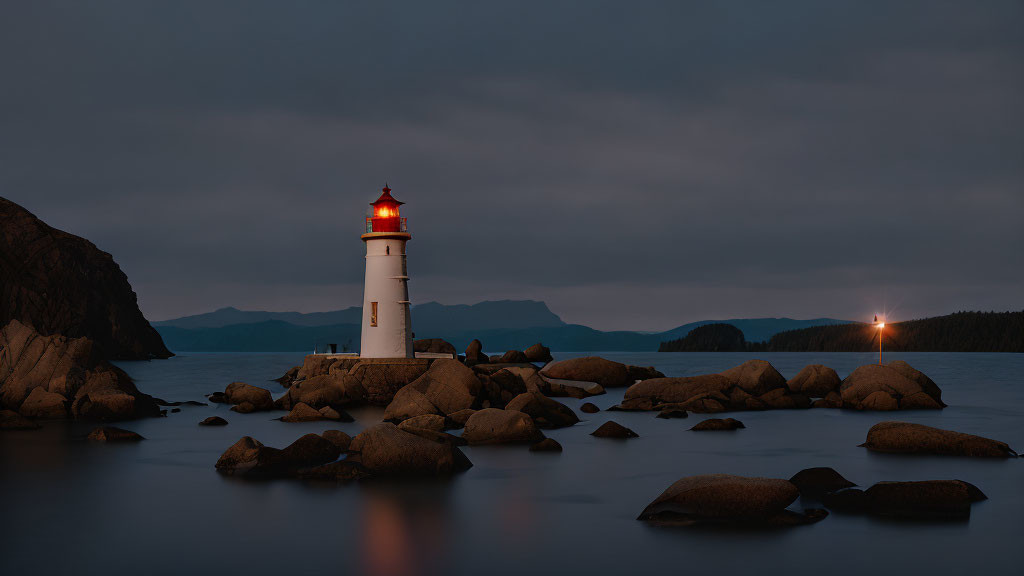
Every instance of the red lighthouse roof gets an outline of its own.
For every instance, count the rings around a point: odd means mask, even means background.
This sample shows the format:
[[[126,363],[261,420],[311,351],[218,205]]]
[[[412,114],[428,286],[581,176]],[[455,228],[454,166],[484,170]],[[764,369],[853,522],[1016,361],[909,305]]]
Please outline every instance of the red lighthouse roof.
[[[383,204],[386,204],[396,206],[404,204],[404,203],[397,200],[391,196],[391,190],[386,184],[382,191],[382,195],[374,202],[370,204],[376,207],[376,206]]]

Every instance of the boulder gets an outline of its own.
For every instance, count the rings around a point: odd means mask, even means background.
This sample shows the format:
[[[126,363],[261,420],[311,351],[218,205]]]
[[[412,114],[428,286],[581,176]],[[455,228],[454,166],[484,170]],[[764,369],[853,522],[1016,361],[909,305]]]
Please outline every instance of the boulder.
[[[716,418],[711,419],[707,419],[699,423],[690,429],[692,431],[724,431],[741,429],[746,428],[741,421],[731,418],[720,419]]]
[[[613,421],[607,421],[590,434],[600,438],[613,438],[622,439],[639,437],[639,435],[630,429],[623,426]]]
[[[450,354],[453,359],[457,358],[458,354],[455,348],[451,343],[439,338],[432,338],[428,339],[420,339],[414,341],[414,352],[437,354]]]
[[[139,392],[126,373],[103,359],[100,349],[87,338],[70,339],[59,335],[43,336],[28,326],[14,320],[0,330],[0,408],[18,411],[24,415],[45,418],[77,418],[119,420],[160,415],[160,408],[152,397]]]
[[[282,376],[274,380],[276,382],[280,384],[286,388],[290,387],[298,378],[298,374],[301,368],[300,366],[296,366],[291,368]]]
[[[545,438],[539,442],[531,445],[529,449],[532,452],[543,452],[547,451],[556,452],[560,452],[563,450],[561,445],[553,439],[549,438]]]
[[[604,388],[628,386],[633,384],[628,367],[624,364],[599,357],[591,356],[558,361],[549,363],[541,371],[541,375],[551,379],[571,380],[597,383]]]
[[[579,422],[579,419],[571,409],[557,401],[548,398],[539,392],[534,391],[521,394],[512,399],[505,408],[506,410],[522,412],[530,416],[539,428],[557,428],[571,426]]]
[[[312,375],[301,381],[293,384],[285,394],[276,400],[274,404],[277,409],[290,410],[298,403],[303,403],[317,409],[329,406],[336,409],[343,406],[360,403],[365,400],[367,394],[366,389],[358,378],[345,371],[339,371],[333,373]]]
[[[535,443],[540,441],[544,437],[529,415],[519,411],[488,408],[476,412],[467,421],[462,436],[469,444]]]
[[[868,433],[866,441],[862,446],[874,451],[896,453],[909,453],[960,456],[1006,458],[1018,455],[1006,443],[988,438],[906,422],[882,422],[872,426]]]
[[[971,503],[986,499],[985,495],[973,485],[959,480],[933,480],[913,482],[880,482],[865,490],[868,509],[872,514],[905,518],[951,520],[969,518]]]
[[[239,405],[245,403],[251,404],[252,408],[250,411],[264,411],[274,409],[274,403],[270,391],[266,389],[254,386],[241,382],[233,382],[226,387],[224,394],[229,404]]]
[[[626,365],[629,373],[629,378],[632,383],[643,380],[657,378],[662,378],[666,376],[663,373],[657,370],[653,367],[643,367],[630,365]]]
[[[941,392],[935,384],[923,374],[915,370],[904,362],[898,361],[882,365],[874,364],[862,366],[856,369],[841,382],[840,391],[844,407],[863,410],[941,409],[946,406],[941,400]]]
[[[222,473],[250,477],[283,477],[296,475],[299,469],[313,467],[335,461],[343,451],[334,443],[316,434],[306,434],[284,449],[271,448],[248,436],[242,438],[224,452],[216,464],[216,469]]]
[[[482,345],[480,341],[475,338],[468,346],[465,352],[465,361],[466,365],[470,366],[478,364],[485,364],[489,362],[488,356],[482,352]]]
[[[539,373],[540,380],[543,384],[539,388],[542,393],[550,397],[570,397],[580,399],[596,395],[600,395],[605,393],[605,389],[599,384],[595,382],[565,380],[551,379]]]
[[[529,362],[545,363],[553,360],[550,349],[541,343],[537,343],[524,350],[524,355]]]
[[[327,430],[320,434],[325,439],[334,444],[343,452],[348,450],[352,439],[348,434],[340,430]]]
[[[404,431],[390,423],[383,423],[368,429],[353,438],[349,450],[357,453],[346,460],[362,463],[373,475],[386,476],[445,476],[468,469],[472,465],[459,448],[450,443],[432,441]]]
[[[759,396],[777,388],[782,388],[786,386],[786,380],[771,364],[763,360],[749,360],[741,365],[725,371],[720,374],[729,380],[737,387],[754,396]]]
[[[836,492],[856,485],[845,478],[832,468],[826,467],[817,467],[802,470],[793,476],[789,481],[797,487],[803,497],[819,498],[825,494]]]
[[[702,523],[776,526],[807,523],[819,520],[826,515],[822,511],[808,511],[801,515],[786,509],[799,497],[799,491],[792,483],[781,479],[743,477],[726,474],[711,474],[682,478],[674,483],[644,509],[638,519],[663,524],[689,525]]]
[[[600,410],[594,403],[586,402],[580,406],[580,411],[586,413],[596,413],[600,411]]]
[[[210,402],[215,403],[220,403],[227,404],[228,402],[226,395],[222,392],[215,392],[208,395],[207,396]]]
[[[211,416],[199,422],[199,425],[204,426],[223,426],[228,425],[228,421],[218,416]]]
[[[344,410],[336,409],[330,406],[324,406],[318,410],[324,420],[328,420],[344,422],[353,422],[354,418]]]
[[[323,415],[317,410],[303,403],[299,403],[286,415],[280,418],[281,421],[290,423],[299,422],[308,422],[317,421],[323,419]]]
[[[0,430],[26,430],[39,429],[40,425],[12,410],[0,410]]]
[[[456,360],[442,359],[433,362],[428,370],[415,380],[399,390],[385,410],[385,419],[389,421],[400,421],[416,416],[427,414],[447,415],[465,409],[478,407],[482,385],[474,371]]]
[[[138,306],[136,296],[125,275],[111,256],[83,238],[52,228],[18,205],[0,197],[0,327],[14,321],[33,327],[42,336],[61,334],[70,341],[84,339],[97,348],[97,360],[117,360],[167,358],[173,355],[164,345],[160,336],[143,316]],[[75,390],[63,391],[49,389],[72,399]],[[65,366],[77,364],[74,358],[67,358]]]
[[[811,406],[813,408],[831,408],[835,409],[844,407],[843,406],[842,398],[838,391],[831,391],[824,398],[820,398],[814,401]]]
[[[86,438],[91,441],[102,442],[131,442],[145,440],[142,436],[132,431],[110,426],[96,427]]]
[[[831,394],[838,394],[841,382],[836,371],[831,368],[819,364],[807,365],[795,376],[787,381],[787,387],[791,392],[798,393],[811,398],[824,398]]]

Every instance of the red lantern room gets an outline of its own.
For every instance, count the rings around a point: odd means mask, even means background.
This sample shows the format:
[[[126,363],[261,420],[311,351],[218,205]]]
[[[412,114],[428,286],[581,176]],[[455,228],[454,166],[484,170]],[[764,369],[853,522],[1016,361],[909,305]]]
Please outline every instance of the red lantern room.
[[[391,196],[391,189],[386,185],[382,190],[382,195],[374,202],[370,204],[373,206],[373,216],[366,219],[366,233],[387,232],[406,232],[406,218],[400,217],[400,205],[404,204]]]

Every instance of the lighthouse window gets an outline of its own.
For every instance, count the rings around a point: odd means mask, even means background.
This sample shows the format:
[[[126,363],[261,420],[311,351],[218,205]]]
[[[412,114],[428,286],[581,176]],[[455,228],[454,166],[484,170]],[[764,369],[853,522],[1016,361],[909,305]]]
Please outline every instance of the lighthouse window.
[[[390,255],[390,246],[386,246],[386,255]]]
[[[378,302],[371,302],[371,316],[370,323],[371,327],[376,327],[378,324],[377,316],[378,310]]]

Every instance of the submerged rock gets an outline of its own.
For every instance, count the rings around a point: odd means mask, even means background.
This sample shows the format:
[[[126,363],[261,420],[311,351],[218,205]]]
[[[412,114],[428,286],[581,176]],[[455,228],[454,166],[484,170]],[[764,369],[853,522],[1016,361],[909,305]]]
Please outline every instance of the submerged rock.
[[[144,440],[144,437],[132,431],[110,426],[102,426],[94,429],[88,436],[88,440],[99,442],[128,442]]]
[[[690,525],[707,523],[761,526],[780,526],[811,523],[822,519],[827,513],[811,510],[801,514],[786,509],[800,496],[797,487],[783,479],[753,478],[722,474],[710,474],[683,478],[674,483],[644,509],[638,519],[664,524]]]
[[[383,423],[366,430],[353,438],[349,450],[357,453],[346,460],[360,463],[376,476],[445,476],[468,469],[473,466],[459,448],[450,443],[432,441],[402,430],[390,423]]]
[[[228,425],[228,421],[218,416],[211,416],[199,422],[199,425],[204,426],[223,426]]]
[[[680,407],[677,405],[667,405],[661,409],[656,418],[670,419],[688,418],[688,413],[685,409]]]
[[[1017,456],[1016,452],[1003,442],[978,436],[940,429],[918,424],[903,422],[884,422],[874,425],[868,432],[866,441],[862,446],[874,451],[894,453],[910,453],[959,456],[1007,458]]]
[[[313,467],[335,461],[340,456],[342,451],[335,443],[315,434],[306,434],[284,449],[268,447],[248,436],[242,438],[224,452],[216,464],[217,470],[223,473],[251,477],[283,477],[295,475],[299,469]]]
[[[845,478],[835,470],[829,467],[817,467],[802,470],[793,476],[789,481],[797,487],[802,496],[816,498],[828,493],[836,492],[857,485]]]
[[[544,439],[543,435],[529,415],[519,411],[488,408],[475,412],[467,421],[462,436],[469,444],[534,443]]]
[[[580,411],[586,413],[596,413],[600,411],[600,410],[594,403],[586,402],[580,406]]]
[[[742,429],[746,427],[741,421],[731,418],[720,419],[716,418],[710,418],[699,423],[690,429],[692,431],[724,431]]]
[[[601,438],[613,438],[622,439],[639,437],[639,435],[630,429],[623,426],[613,421],[607,421],[594,431],[590,435]]]
[[[299,469],[296,474],[299,478],[307,480],[321,480],[345,482],[367,478],[372,476],[372,472],[360,463],[356,461],[347,459],[312,467]]]

